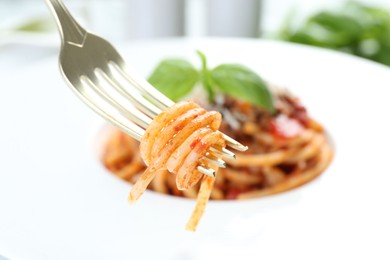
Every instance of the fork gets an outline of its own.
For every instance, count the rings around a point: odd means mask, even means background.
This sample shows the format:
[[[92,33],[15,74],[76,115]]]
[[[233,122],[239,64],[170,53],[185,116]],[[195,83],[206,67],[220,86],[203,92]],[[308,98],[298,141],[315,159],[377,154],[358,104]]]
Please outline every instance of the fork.
[[[158,91],[143,78],[129,68],[121,56],[109,42],[102,38],[85,30],[72,16],[61,0],[45,0],[56,21],[61,37],[61,48],[59,58],[60,70],[65,80],[74,92],[90,107],[101,116],[118,128],[139,141],[155,116],[175,103]],[[235,154],[226,148],[219,150],[211,147],[204,158],[208,162],[220,167],[226,167],[226,163],[217,157],[224,156],[235,158]],[[228,146],[239,151],[244,151],[248,148],[233,139],[223,134]],[[198,164],[197,169],[204,174],[215,177],[215,170]]]

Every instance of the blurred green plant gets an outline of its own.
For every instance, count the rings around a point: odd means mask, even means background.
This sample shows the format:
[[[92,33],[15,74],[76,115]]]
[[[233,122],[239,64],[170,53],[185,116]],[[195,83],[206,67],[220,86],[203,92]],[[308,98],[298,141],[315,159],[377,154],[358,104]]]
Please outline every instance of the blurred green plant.
[[[32,17],[20,22],[9,26],[4,27],[4,26],[0,28],[0,34],[5,33],[5,34],[16,33],[44,33],[53,31],[56,29],[51,17],[47,16],[44,17]]]
[[[54,29],[51,20],[48,19],[48,17],[36,17],[28,20],[18,25],[13,28],[12,29],[16,31],[33,32],[46,32]]]
[[[378,62],[390,66],[390,11],[384,8],[366,5],[356,2],[348,2],[338,10],[325,10],[314,14],[309,17],[298,27],[294,28],[292,21],[295,15],[289,15],[286,19],[284,24],[278,34],[278,38],[287,41],[332,49],[346,52]]]

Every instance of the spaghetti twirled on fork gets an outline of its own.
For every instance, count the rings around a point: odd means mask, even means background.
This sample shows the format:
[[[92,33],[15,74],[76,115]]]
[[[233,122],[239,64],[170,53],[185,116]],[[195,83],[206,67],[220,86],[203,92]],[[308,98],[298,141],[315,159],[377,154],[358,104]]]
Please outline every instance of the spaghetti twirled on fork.
[[[147,166],[147,168],[139,178],[131,190],[129,197],[129,202],[135,202],[140,197],[154,177],[167,171],[176,174],[176,185],[179,190],[186,190],[192,187],[202,179],[196,207],[194,212],[190,220],[187,225],[187,229],[194,230],[204,210],[206,203],[209,198],[215,177],[205,176],[196,169],[200,162],[205,166],[217,170],[216,166],[209,163],[203,157],[207,154],[217,159],[221,155],[215,154],[210,154],[209,149],[212,147],[218,149],[224,148],[227,145],[221,133],[217,131],[221,123],[221,114],[213,111],[209,112],[202,108],[192,101],[181,101],[170,107],[158,115],[149,126],[141,140],[140,149],[141,156]]]

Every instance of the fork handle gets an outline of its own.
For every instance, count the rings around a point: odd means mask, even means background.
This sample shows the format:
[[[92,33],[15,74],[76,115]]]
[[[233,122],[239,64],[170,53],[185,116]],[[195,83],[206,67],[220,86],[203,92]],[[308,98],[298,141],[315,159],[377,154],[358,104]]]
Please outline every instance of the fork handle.
[[[72,16],[61,0],[45,0],[55,18],[61,36],[64,41],[70,44],[78,46],[82,46],[87,32],[84,28],[80,26],[77,22]]]

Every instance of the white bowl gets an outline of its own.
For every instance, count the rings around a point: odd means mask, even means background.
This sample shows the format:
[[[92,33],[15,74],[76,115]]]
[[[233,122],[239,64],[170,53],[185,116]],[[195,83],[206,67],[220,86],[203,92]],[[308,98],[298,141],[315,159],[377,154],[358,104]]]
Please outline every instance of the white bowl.
[[[299,188],[270,197],[245,201],[210,201],[196,233],[185,232],[184,226],[194,207],[195,201],[147,192],[133,208],[126,201],[131,186],[108,173],[98,160],[96,146],[103,121],[81,102],[65,85],[58,70],[56,57],[36,65],[1,77],[0,85],[6,86],[0,96],[0,107],[2,122],[0,140],[0,254],[13,259],[211,259],[219,258],[274,259],[329,259],[337,254],[337,258],[368,257],[382,260],[390,257],[387,246],[390,230],[388,205],[390,176],[387,172],[387,163],[390,127],[388,123],[390,70],[385,66],[347,55],[320,49],[271,41],[235,39],[169,39],[149,42],[135,42],[119,48],[127,61],[146,77],[161,59],[168,57],[185,57],[193,61],[199,68],[200,62],[195,53],[198,48],[207,55],[211,67],[223,62],[244,64],[255,70],[267,80],[286,87],[301,98],[312,116],[321,122],[328,130],[335,142],[336,155],[332,164],[319,178]]]

